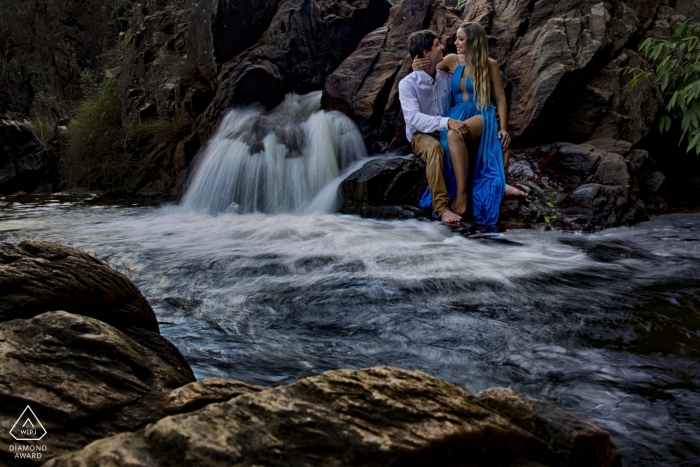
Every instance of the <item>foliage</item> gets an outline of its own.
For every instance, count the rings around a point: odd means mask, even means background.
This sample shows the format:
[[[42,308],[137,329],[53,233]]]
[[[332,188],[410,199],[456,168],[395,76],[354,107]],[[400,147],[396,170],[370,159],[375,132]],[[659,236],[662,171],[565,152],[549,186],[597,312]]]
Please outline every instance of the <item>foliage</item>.
[[[656,64],[656,70],[652,73],[637,69],[633,70],[634,74],[631,83],[633,87],[642,79],[653,75],[653,82],[659,85],[667,103],[666,110],[668,114],[661,117],[659,125],[660,131],[664,132],[669,130],[673,121],[681,120],[682,135],[680,145],[685,138],[688,142],[686,153],[695,148],[696,154],[700,153],[700,24],[691,26],[690,21],[686,21],[675,32],[670,40],[646,38],[640,45],[639,50],[646,58]]]
[[[189,126],[192,122],[192,118],[186,111],[181,111],[171,118],[158,118],[146,120],[137,125],[133,130],[133,135],[140,139],[147,139],[151,140],[156,144],[165,144],[172,141],[183,133]]]
[[[57,121],[67,116],[67,104],[65,99],[55,96],[45,91],[40,91],[35,97],[32,106],[31,115],[29,119],[33,126],[39,139],[46,143],[55,135],[55,130]]]
[[[98,84],[96,76],[92,71],[86,69],[81,73],[82,89],[84,97],[77,108],[66,133],[67,140],[63,162],[67,177],[75,184],[79,185],[81,180],[98,175],[108,176],[108,172],[115,166],[121,165],[122,153],[119,144],[122,124],[121,117],[121,101],[117,79],[107,79]]]

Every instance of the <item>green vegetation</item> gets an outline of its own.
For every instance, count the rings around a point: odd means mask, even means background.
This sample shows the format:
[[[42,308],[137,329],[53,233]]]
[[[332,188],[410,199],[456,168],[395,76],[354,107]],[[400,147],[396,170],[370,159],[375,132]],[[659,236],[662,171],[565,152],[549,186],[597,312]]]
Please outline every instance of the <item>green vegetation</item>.
[[[121,165],[121,149],[119,144],[122,124],[121,117],[121,101],[117,79],[107,79],[98,84],[95,74],[86,69],[81,74],[82,87],[84,98],[78,106],[66,133],[67,142],[63,161],[67,176],[73,184],[82,185],[81,181],[101,175],[108,176],[108,172],[116,166]]]
[[[670,40],[655,39],[647,38],[640,45],[639,50],[646,58],[656,65],[656,70],[652,73],[637,69],[633,70],[634,74],[631,82],[632,88],[643,78],[653,76],[653,82],[659,85],[667,103],[666,110],[668,114],[661,117],[659,127],[662,133],[670,129],[673,121],[680,121],[682,132],[681,140],[678,145],[683,144],[684,138],[688,143],[686,153],[695,148],[696,154],[700,153],[700,24],[691,26],[690,21],[686,21],[675,32]]]
[[[172,141],[179,136],[182,136],[183,132],[188,129],[193,120],[191,116],[186,111],[181,111],[171,118],[161,118],[149,119],[142,122],[134,128],[132,133],[137,139],[142,140],[144,139],[149,140],[156,144],[165,144]]]
[[[33,126],[39,139],[46,143],[55,136],[55,130],[57,121],[67,116],[67,105],[66,100],[43,91],[41,91],[35,96],[29,120]]]

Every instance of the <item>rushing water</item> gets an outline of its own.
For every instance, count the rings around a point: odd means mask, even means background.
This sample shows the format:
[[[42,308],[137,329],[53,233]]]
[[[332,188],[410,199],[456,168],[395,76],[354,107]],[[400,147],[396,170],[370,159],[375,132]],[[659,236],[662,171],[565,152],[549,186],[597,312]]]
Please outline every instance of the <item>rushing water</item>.
[[[410,221],[376,221],[318,212],[304,215],[224,214],[214,216],[175,206],[161,208],[100,204],[56,198],[0,201],[0,240],[15,242],[27,237],[61,242],[91,253],[130,277],[154,306],[163,334],[182,350],[198,377],[221,376],[271,386],[287,383],[331,369],[388,365],[424,370],[475,392],[491,386],[506,386],[555,403],[610,430],[627,466],[698,465],[700,438],[700,215],[666,215],[632,228],[618,228],[589,236],[526,230],[465,239],[437,223]]]
[[[149,207],[62,196],[0,198],[0,240],[16,243],[25,237],[60,242],[93,254],[128,276],[149,300],[159,318],[162,333],[182,351],[198,378],[220,376],[273,387],[333,369],[388,365],[426,371],[475,392],[494,386],[507,386],[533,397],[551,401],[610,430],[627,466],[700,466],[700,215],[662,216],[642,225],[585,235],[523,230],[464,238],[438,223],[411,221],[376,221],[334,214],[339,175],[362,163],[365,154],[361,137],[351,121],[339,113],[316,112],[320,95],[288,96],[280,107],[269,113],[258,108],[236,109],[224,118],[218,132],[200,158],[181,206]]]
[[[320,111],[321,90],[301,96],[289,93],[281,104],[272,111],[264,112],[260,106],[232,109],[222,120],[217,132],[199,157],[182,204],[190,208],[211,213],[247,213],[260,212],[269,213],[292,212],[317,208],[332,212],[337,210],[336,190],[325,194],[318,200],[322,205],[311,202],[318,194],[352,164],[367,156],[362,137],[353,121],[342,113]]]

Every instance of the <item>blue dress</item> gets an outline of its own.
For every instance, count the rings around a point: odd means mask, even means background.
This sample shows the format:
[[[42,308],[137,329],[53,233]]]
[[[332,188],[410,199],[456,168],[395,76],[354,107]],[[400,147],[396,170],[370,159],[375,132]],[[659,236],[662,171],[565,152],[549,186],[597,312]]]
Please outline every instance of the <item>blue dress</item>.
[[[485,110],[477,109],[471,74],[466,79],[465,87],[468,94],[468,101],[463,101],[463,94],[460,86],[460,82],[465,66],[460,64],[453,74],[450,82],[453,104],[446,116],[453,119],[463,121],[476,115],[482,115],[484,121],[483,130],[474,164],[474,173],[473,177],[471,206],[474,222],[483,225],[493,225],[497,223],[506,185],[501,145],[498,136],[498,125],[496,119],[495,108],[491,102]],[[439,135],[445,154],[445,180],[449,196],[453,197],[456,193],[456,181],[452,166],[447,138],[448,130],[442,130]],[[422,207],[429,209],[432,205],[432,196],[428,188],[418,204]]]

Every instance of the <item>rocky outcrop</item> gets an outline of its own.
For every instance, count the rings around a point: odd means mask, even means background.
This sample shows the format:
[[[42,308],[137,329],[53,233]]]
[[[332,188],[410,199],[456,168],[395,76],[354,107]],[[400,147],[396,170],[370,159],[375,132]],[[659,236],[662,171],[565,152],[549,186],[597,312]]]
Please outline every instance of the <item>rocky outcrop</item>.
[[[429,214],[417,207],[417,202],[422,195],[427,185],[425,173],[425,163],[414,155],[403,157],[383,157],[370,161],[344,179],[340,187],[342,201],[341,212],[348,214],[358,214],[364,217],[384,219],[397,219],[429,217]]]
[[[0,115],[0,194],[11,194],[22,191],[26,192],[41,191],[48,192],[52,191],[56,176],[57,158],[52,148],[43,143],[37,136],[35,130],[29,122],[12,120],[6,115]]]
[[[313,2],[306,0],[281,0],[269,25],[256,44],[243,51],[220,67],[218,90],[202,121],[202,133],[210,134],[222,114],[234,104],[258,101],[269,108],[281,102],[285,92],[304,93],[322,88],[327,78],[347,56],[351,54],[366,34],[384,23],[388,15],[390,4],[385,0],[358,0],[346,1],[324,0]],[[216,16],[213,22],[236,24],[233,18]],[[222,15],[233,15],[234,11],[218,11]]]
[[[558,466],[579,465],[615,467],[620,465],[619,453],[606,432],[573,415],[541,402],[544,409],[534,414],[524,409],[508,410],[513,404],[499,403],[504,399],[485,392],[476,397],[456,386],[421,372],[389,368],[373,368],[364,370],[336,370],[289,385],[240,396],[226,402],[211,404],[195,412],[165,418],[137,433],[125,433],[93,443],[81,451],[58,458],[47,464],[54,467],[100,465],[118,466],[225,465],[305,465],[312,466],[353,465],[376,466],[413,465],[458,465],[493,466],[539,465]],[[538,403],[507,390],[501,390],[524,405]],[[494,403],[495,411],[483,403]],[[593,461],[585,464],[575,464],[580,460]]]
[[[61,310],[98,319],[119,329],[141,328],[158,334],[158,323],[151,306],[128,278],[87,254],[56,243],[25,240],[16,245],[0,242],[0,322],[19,318],[28,319],[48,311]]]
[[[191,370],[177,349],[160,335],[141,329],[140,336],[148,335],[149,346],[144,344],[102,321],[61,311],[51,311],[29,319],[17,319],[0,324],[0,426],[6,434],[26,407],[30,406],[48,433],[41,441],[48,447],[42,454],[42,461],[83,447],[92,441],[124,431],[134,431],[160,418],[165,397],[174,389],[195,380]],[[0,461],[7,465],[22,465],[8,449],[8,435],[0,439]]]
[[[622,225],[630,225],[648,218],[648,213],[664,213],[667,208],[664,177],[646,151],[633,148],[630,142],[602,138],[579,145],[560,143],[513,151],[510,158],[507,180],[511,184],[529,193],[528,201],[505,200],[502,206],[500,220],[503,225],[512,228],[527,228],[540,225],[572,230],[590,231]],[[423,213],[415,207],[427,185],[422,163],[413,157],[397,157],[374,159],[345,179],[341,186],[343,212],[369,217],[392,218],[425,217]]]
[[[188,384],[173,391],[167,396],[164,406],[164,411],[172,415],[194,411],[212,403],[221,402],[226,401],[239,396],[259,392],[265,388],[261,386],[253,385],[239,381],[215,377],[213,378],[208,378],[192,383]]]

